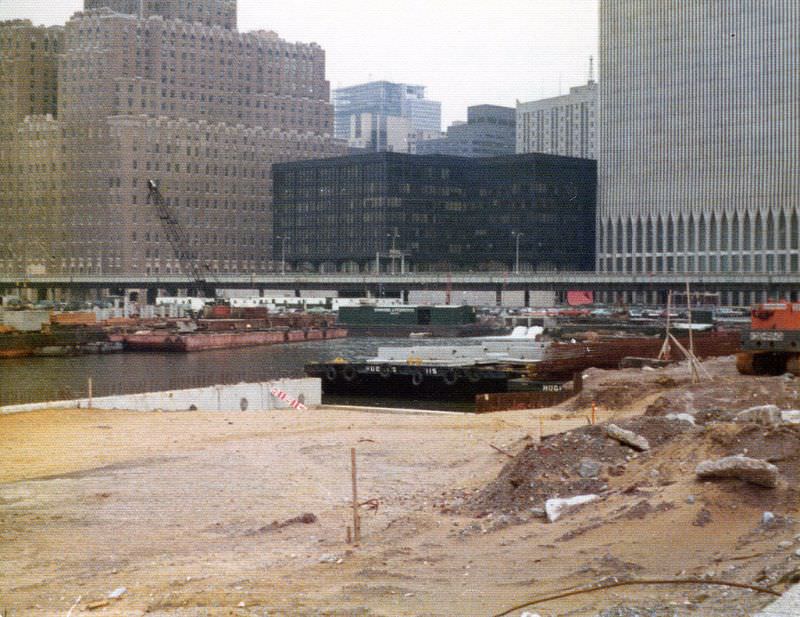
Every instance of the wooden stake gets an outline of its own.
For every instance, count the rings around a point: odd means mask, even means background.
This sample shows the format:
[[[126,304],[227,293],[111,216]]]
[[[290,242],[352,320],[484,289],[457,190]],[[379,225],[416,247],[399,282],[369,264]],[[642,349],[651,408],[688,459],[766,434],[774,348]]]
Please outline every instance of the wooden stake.
[[[667,311],[665,337],[664,342],[658,356],[658,360],[670,360],[670,318],[672,299],[672,290],[668,290],[668,294]]]
[[[698,371],[698,375],[702,371],[706,378],[713,381],[713,378],[709,372],[700,364],[699,360],[684,347],[683,346],[674,335],[670,335],[670,337],[674,343],[687,359],[693,367],[693,370]]]
[[[88,408],[91,409],[93,405],[93,384],[92,379],[90,376],[87,381],[88,381]]]
[[[538,438],[538,442],[541,443],[543,438],[543,420],[542,416],[539,416],[539,425]]]
[[[513,455],[506,451],[490,443],[488,445],[493,449],[498,452],[508,457],[508,458],[515,459],[514,455]]]
[[[351,449],[351,470],[352,492],[353,524],[353,537],[355,546],[360,544],[360,521],[357,488],[356,457],[356,450],[353,446]]]
[[[348,526],[346,528],[346,543],[348,544],[352,544],[351,528],[352,527]]]
[[[689,351],[691,356],[690,363],[692,378],[692,382],[696,383],[699,379],[698,371],[696,365],[696,358],[694,354],[693,342],[692,317],[690,286],[688,278],[686,280],[687,308],[688,308],[689,330]]]

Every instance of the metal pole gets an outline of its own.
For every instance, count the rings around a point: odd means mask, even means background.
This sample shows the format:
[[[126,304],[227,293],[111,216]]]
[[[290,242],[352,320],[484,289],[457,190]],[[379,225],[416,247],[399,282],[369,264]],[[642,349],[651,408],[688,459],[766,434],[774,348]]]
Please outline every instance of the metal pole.
[[[391,274],[394,275],[396,271],[396,240],[398,233],[396,227],[391,235],[392,242],[391,243],[390,257],[391,255]]]
[[[519,274],[519,244],[521,233],[514,232],[516,243],[515,254],[515,274]]]

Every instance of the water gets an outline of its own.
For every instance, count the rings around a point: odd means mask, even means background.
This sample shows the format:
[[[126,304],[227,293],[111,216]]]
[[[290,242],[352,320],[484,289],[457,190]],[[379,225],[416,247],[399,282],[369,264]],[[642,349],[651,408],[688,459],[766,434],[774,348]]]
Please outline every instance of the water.
[[[332,340],[224,350],[213,350],[191,353],[122,353],[103,355],[88,355],[65,358],[28,358],[0,360],[0,405],[6,405],[84,397],[88,395],[88,378],[92,379],[93,396],[98,396],[196,387],[244,381],[263,381],[304,376],[303,367],[308,362],[331,360],[338,357],[352,359],[376,356],[378,346],[449,345],[475,344],[475,339],[432,339],[420,340],[404,338],[349,338]],[[363,397],[325,396],[325,403],[444,409],[465,409],[463,402],[417,401],[395,398],[388,394],[380,399]]]

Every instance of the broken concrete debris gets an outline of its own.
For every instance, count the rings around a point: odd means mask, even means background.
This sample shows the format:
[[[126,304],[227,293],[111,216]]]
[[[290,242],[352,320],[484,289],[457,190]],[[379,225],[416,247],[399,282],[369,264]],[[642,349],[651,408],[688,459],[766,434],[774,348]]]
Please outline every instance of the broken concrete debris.
[[[768,426],[777,426],[782,422],[781,413],[777,406],[772,404],[764,405],[751,407],[740,412],[736,416],[737,422],[752,422]]]
[[[695,471],[698,479],[737,478],[758,485],[774,489],[778,483],[778,467],[766,461],[739,455],[713,460],[705,460],[698,465]]]
[[[785,410],[781,412],[781,417],[782,423],[787,424],[800,424],[800,410]]]
[[[343,563],[343,559],[337,555],[333,554],[323,554],[319,559],[319,563],[332,563],[339,564]]]
[[[595,494],[574,496],[570,498],[558,498],[548,499],[545,504],[545,510],[548,522],[553,523],[566,511],[570,509],[593,501],[600,498]]]
[[[637,450],[644,451],[649,450],[650,446],[648,440],[644,437],[633,432],[622,428],[614,424],[610,424],[605,427],[605,434],[611,438],[616,440],[622,444],[627,445]]]
[[[584,478],[595,478],[599,475],[602,467],[600,463],[592,459],[583,459],[578,468],[578,475]]]
[[[670,413],[665,416],[667,420],[678,421],[684,421],[694,425],[696,424],[695,419],[691,414],[685,413]]]
[[[752,407],[739,412],[735,416],[736,422],[754,422],[765,426],[774,427],[786,424],[800,424],[800,410],[795,409],[787,410],[781,410],[775,405],[770,404]]]

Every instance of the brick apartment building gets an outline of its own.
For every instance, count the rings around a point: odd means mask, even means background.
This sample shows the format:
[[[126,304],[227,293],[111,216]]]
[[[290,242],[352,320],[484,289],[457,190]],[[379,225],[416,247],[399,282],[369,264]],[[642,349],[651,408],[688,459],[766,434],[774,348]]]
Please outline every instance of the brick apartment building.
[[[235,0],[196,0],[192,3],[174,1],[85,0],[86,11],[75,14],[62,29],[43,28],[19,21],[0,23],[0,85],[17,101],[16,112],[0,115],[0,166],[9,181],[0,193],[0,271],[19,273],[173,273],[180,270],[152,204],[147,203],[147,179],[156,179],[166,202],[183,225],[201,268],[217,272],[263,272],[271,270],[271,163],[321,157],[343,152],[331,139],[333,117],[323,51],[317,44],[286,43],[273,32],[237,32]]]

